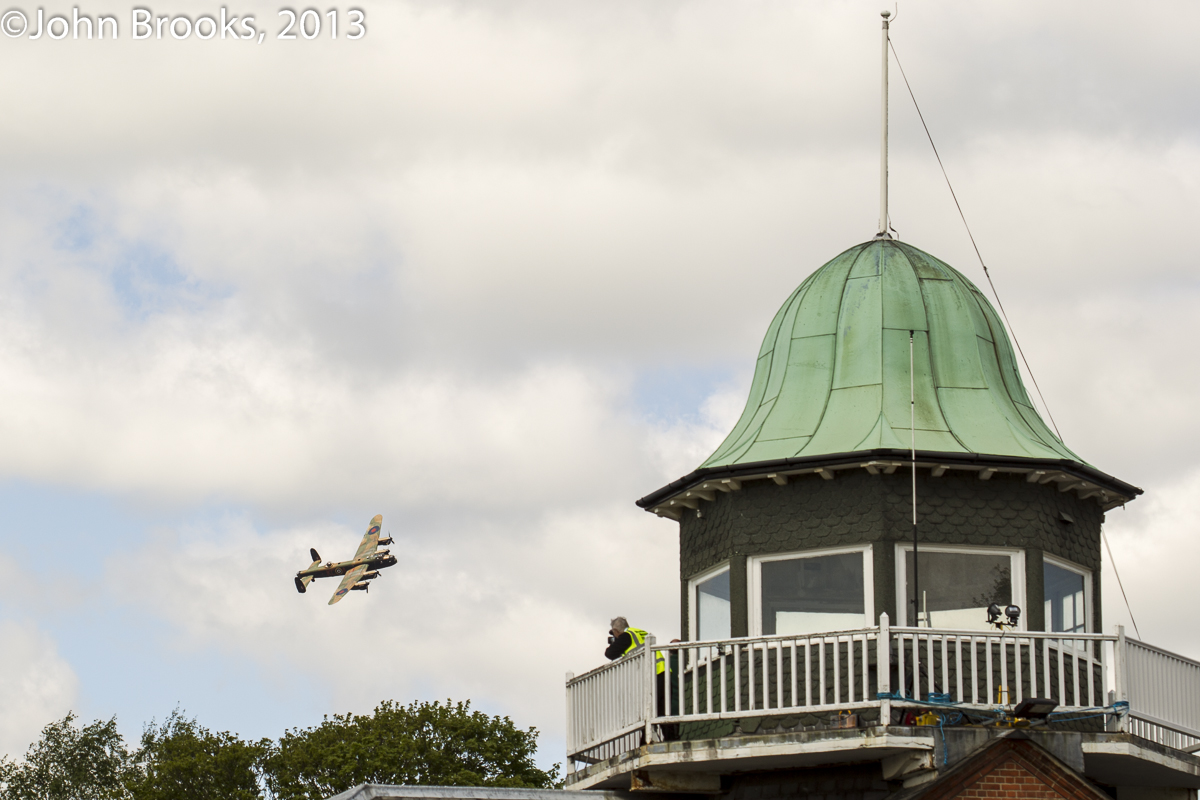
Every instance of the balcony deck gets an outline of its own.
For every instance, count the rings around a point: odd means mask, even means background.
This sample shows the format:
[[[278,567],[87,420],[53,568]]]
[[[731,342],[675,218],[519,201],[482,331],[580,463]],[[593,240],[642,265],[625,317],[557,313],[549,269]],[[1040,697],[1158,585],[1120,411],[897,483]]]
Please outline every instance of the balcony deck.
[[[687,777],[855,761],[879,761],[897,775],[934,768],[934,753],[974,731],[1013,727],[1012,709],[1025,698],[1048,698],[1059,704],[1049,719],[1028,729],[1035,732],[1073,731],[1089,740],[1072,745],[1102,772],[1132,758],[1145,769],[1178,773],[1175,785],[1200,785],[1200,760],[1190,753],[1200,748],[1200,663],[1123,636],[1016,631],[998,632],[891,627],[883,614],[877,627],[800,636],[790,635],[657,645],[652,639],[642,650],[567,681],[568,788],[630,788],[631,779],[682,781],[697,792],[705,785]],[[665,658],[665,673],[654,675],[658,653]]]

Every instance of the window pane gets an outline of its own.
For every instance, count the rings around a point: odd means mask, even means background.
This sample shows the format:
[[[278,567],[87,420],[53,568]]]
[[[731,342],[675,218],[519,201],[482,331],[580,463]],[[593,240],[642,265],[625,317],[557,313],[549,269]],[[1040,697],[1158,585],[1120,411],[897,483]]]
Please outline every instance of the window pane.
[[[725,639],[730,638],[731,633],[730,610],[730,575],[728,569],[720,574],[704,581],[696,586],[696,628],[698,640]]]
[[[1047,562],[1044,566],[1045,618],[1048,630],[1054,632],[1085,632],[1087,613],[1084,603],[1084,575],[1059,567]]]
[[[857,552],[844,554],[762,562],[761,567],[762,634],[799,634],[862,627],[865,623],[863,555]]]
[[[994,555],[938,552],[919,550],[921,619],[923,625],[927,608],[929,627],[959,629],[988,629],[986,609],[992,602],[1004,607],[1012,603],[1011,574],[1011,558],[1007,555]],[[904,593],[908,621],[912,625],[913,555],[910,549],[906,554],[906,582]]]

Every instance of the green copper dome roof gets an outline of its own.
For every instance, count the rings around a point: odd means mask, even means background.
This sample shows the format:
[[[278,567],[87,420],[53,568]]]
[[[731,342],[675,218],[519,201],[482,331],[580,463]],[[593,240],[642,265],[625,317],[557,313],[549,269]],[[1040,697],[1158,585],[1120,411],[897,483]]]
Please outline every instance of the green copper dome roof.
[[[1021,380],[1011,344],[997,314],[976,286],[953,268],[917,248],[896,241],[874,240],[847,250],[813,273],[789,298],[772,321],[760,351],[748,402],[735,428],[700,469],[791,458],[910,447],[910,331],[914,332],[916,447],[918,451],[1066,460],[1086,464],[1051,432],[1032,405]]]

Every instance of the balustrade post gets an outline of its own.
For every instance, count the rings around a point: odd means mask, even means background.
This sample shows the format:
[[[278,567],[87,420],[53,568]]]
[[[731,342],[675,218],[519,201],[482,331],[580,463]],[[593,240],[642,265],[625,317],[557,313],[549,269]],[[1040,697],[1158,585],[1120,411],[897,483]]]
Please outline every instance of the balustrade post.
[[[655,700],[656,682],[656,660],[654,650],[656,637],[651,635],[646,637],[643,655],[646,663],[645,676],[645,688],[644,692],[645,702],[643,713],[645,723],[644,744],[652,744],[653,722],[656,710]]]
[[[577,738],[574,726],[574,694],[571,690],[570,683],[574,676],[573,672],[567,671],[566,676],[566,727],[567,749],[567,775],[573,774],[575,770],[574,749],[577,743]]]
[[[890,634],[889,615],[884,612],[880,614],[877,638],[877,692],[886,695],[891,693],[890,678]],[[880,700],[880,726],[889,726],[891,722],[891,698],[886,696]]]
[[[1126,644],[1125,630],[1123,625],[1117,625],[1117,638],[1114,644],[1114,686],[1117,700],[1128,701],[1127,681]],[[1121,732],[1125,730],[1128,714],[1116,718],[1114,727],[1116,731]]]

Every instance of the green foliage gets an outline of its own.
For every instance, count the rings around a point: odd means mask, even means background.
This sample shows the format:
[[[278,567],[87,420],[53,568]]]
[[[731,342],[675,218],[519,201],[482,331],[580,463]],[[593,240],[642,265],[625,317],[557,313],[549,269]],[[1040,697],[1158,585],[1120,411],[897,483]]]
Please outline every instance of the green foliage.
[[[558,782],[558,766],[547,772],[537,768],[533,761],[537,737],[537,729],[520,730],[506,717],[489,717],[480,711],[471,712],[469,703],[413,703],[406,707],[385,700],[370,716],[336,715],[313,728],[287,731],[264,763],[265,779],[272,796],[281,800],[317,800],[365,783],[460,786],[490,786],[552,788]]]
[[[370,716],[337,715],[310,729],[287,731],[277,744],[268,739],[249,743],[230,733],[213,733],[176,709],[162,724],[149,723],[143,732],[139,749],[131,754],[117,730],[115,718],[78,727],[74,713],[46,726],[21,762],[0,757],[0,800],[262,800],[264,783],[273,800],[318,800],[364,783],[551,788],[559,785],[557,764],[551,771],[538,770],[533,761],[537,740],[537,729],[520,730],[507,718],[470,710],[470,703],[413,703],[407,707],[385,700]]]
[[[3,758],[0,762],[0,800],[127,800],[131,797],[125,786],[132,771],[132,760],[116,727],[116,720],[97,721],[81,728],[75,725],[75,714],[69,713],[62,720],[48,724],[43,730],[40,739],[31,745],[22,763]]]
[[[262,797],[258,779],[258,764],[271,746],[269,739],[249,744],[229,732],[213,733],[176,709],[161,725],[149,724],[143,732],[140,748],[135,755],[136,772],[128,783],[133,800],[257,800]]]

